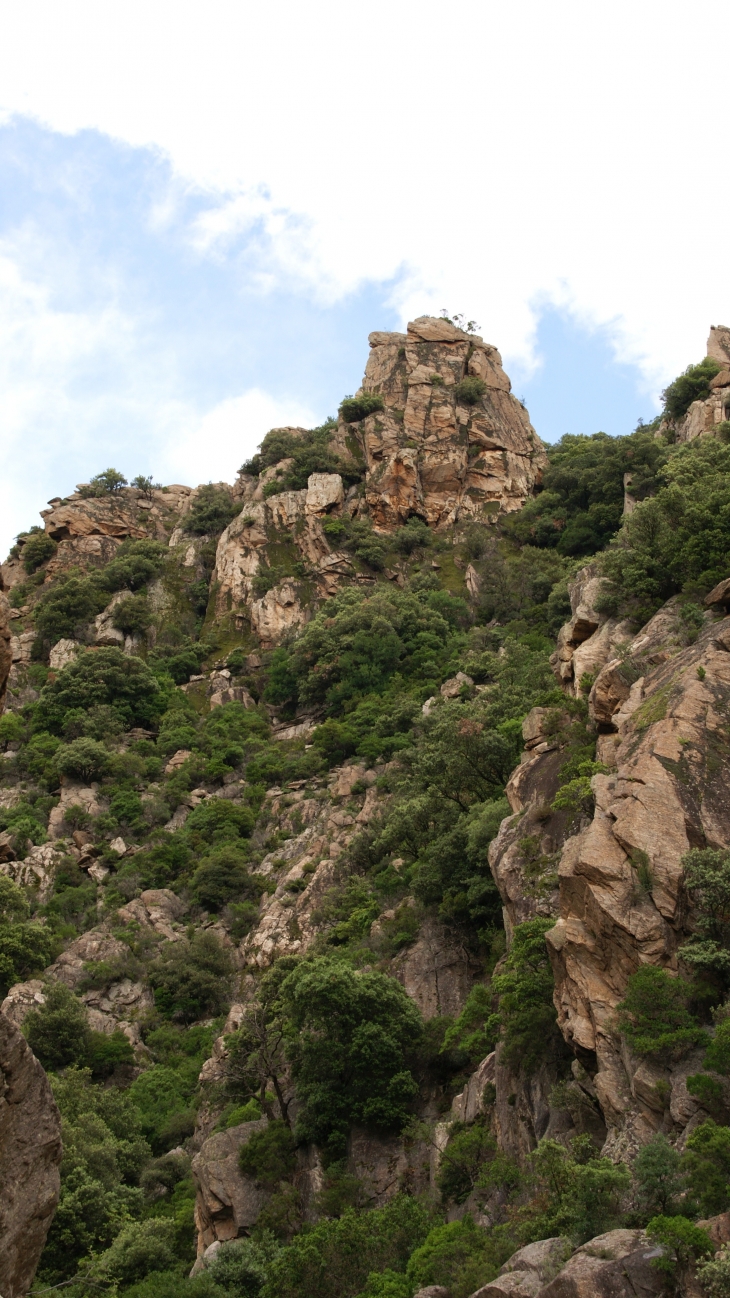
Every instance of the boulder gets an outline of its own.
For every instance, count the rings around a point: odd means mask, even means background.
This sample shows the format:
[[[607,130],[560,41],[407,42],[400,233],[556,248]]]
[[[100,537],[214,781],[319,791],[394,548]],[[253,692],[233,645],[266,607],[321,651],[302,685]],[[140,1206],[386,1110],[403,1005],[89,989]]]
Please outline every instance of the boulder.
[[[52,671],[60,671],[67,665],[74,660],[78,653],[83,650],[83,646],[77,641],[70,639],[61,639],[51,648],[49,656],[49,665]]]
[[[0,1162],[2,1166],[2,1194],[0,1198],[0,1292],[4,1298],[23,1298],[30,1288],[58,1200],[60,1188],[61,1134],[60,1115],[45,1073],[16,1025],[0,1012]]]
[[[666,1293],[664,1274],[651,1264],[663,1251],[647,1241],[644,1231],[617,1229],[594,1238],[579,1248],[551,1282],[539,1291],[540,1298],[629,1298],[659,1296]]]
[[[198,1233],[198,1257],[215,1241],[227,1241],[249,1232],[269,1195],[257,1182],[241,1173],[238,1164],[240,1150],[251,1138],[254,1133],[267,1127],[267,1120],[263,1118],[256,1121],[245,1123],[214,1135],[206,1140],[192,1162],[192,1172],[196,1187],[195,1221]]]
[[[554,1237],[529,1244],[517,1251],[501,1268],[496,1278],[475,1293],[471,1298],[506,1298],[509,1294],[521,1298],[536,1298],[561,1268],[572,1251],[571,1243],[563,1237]]]

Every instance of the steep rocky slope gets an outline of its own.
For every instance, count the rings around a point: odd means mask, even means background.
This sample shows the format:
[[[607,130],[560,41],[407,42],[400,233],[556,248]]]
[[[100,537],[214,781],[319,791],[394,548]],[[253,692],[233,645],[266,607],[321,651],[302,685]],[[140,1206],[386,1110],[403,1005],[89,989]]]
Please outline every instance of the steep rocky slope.
[[[571,439],[548,459],[492,348],[448,321],[420,318],[403,334],[373,334],[363,387],[320,430],[273,429],[234,485],[125,487],[111,469],[44,512],[44,527],[23,535],[3,568],[11,664],[0,737],[0,947],[4,1021],[22,1029],[49,1071],[64,1124],[63,1192],[39,1274],[83,1298],[102,1283],[149,1298],[174,1288],[210,1294],[385,1298],[660,1293],[659,1257],[696,1288],[695,1262],[730,1239],[723,1142],[730,1107],[724,1051],[730,931],[717,890],[730,887],[727,722],[730,681],[730,536],[698,526],[694,495],[730,483],[722,436],[666,441],[640,429],[616,452],[606,439]],[[678,529],[654,527],[651,560],[660,570],[680,527],[693,543],[668,586],[645,586],[641,523],[671,500]],[[591,540],[603,482],[618,506],[616,541],[596,556]],[[684,1258],[662,1211],[709,1225]],[[642,503],[625,494],[624,467],[634,456],[646,467]],[[641,1167],[644,1149],[664,1167],[665,1198]],[[641,970],[659,978],[642,993]]]

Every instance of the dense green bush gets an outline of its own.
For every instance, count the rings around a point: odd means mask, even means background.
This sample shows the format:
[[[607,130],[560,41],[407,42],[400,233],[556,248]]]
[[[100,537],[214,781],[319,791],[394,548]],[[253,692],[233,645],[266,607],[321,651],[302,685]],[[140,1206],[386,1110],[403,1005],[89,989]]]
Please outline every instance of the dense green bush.
[[[119,601],[113,612],[113,625],[127,635],[141,634],[148,629],[152,621],[152,610],[146,595],[142,594],[130,595]]]
[[[166,555],[166,548],[160,543],[150,539],[133,540],[125,540],[117,551],[114,558],[104,567],[98,578],[99,582],[104,589],[112,593],[126,588],[134,592],[142,588],[160,572]]]
[[[256,893],[247,868],[245,855],[234,844],[222,846],[212,852],[201,861],[191,878],[189,887],[191,895],[198,904],[211,911],[217,911],[228,902],[235,899],[251,899]]]
[[[49,647],[62,638],[79,639],[90,621],[106,607],[108,595],[94,578],[71,574],[52,585],[48,591],[42,593],[34,610],[34,621],[40,642]]]
[[[223,1012],[229,1006],[232,976],[231,958],[215,934],[204,931],[195,933],[190,941],[183,939],[165,944],[159,957],[150,965],[149,978],[155,993],[155,1004],[165,1016],[187,1022]]]
[[[81,655],[59,672],[56,678],[43,687],[34,715],[35,725],[56,734],[62,733],[66,714],[75,709],[88,710],[97,704],[109,705],[125,728],[135,725],[147,726],[155,723],[166,707],[172,683],[168,681],[169,689],[159,682],[140,658],[126,655],[119,649],[109,647]]]
[[[29,907],[23,892],[12,880],[0,874],[0,996],[4,997],[14,984],[29,978],[48,965],[53,957],[53,934],[40,923],[28,921]]]
[[[340,413],[344,421],[348,424],[358,422],[375,412],[384,409],[384,400],[380,394],[369,392],[364,392],[358,397],[345,397],[340,405]]]
[[[22,549],[22,560],[25,571],[29,574],[33,573],[54,555],[57,547],[56,543],[41,527],[33,527],[25,537]]]
[[[45,993],[45,1003],[28,1014],[23,1025],[24,1032],[33,1051],[46,1069],[56,1070],[72,1064],[87,1065],[91,1048],[91,1035],[84,1006],[62,982],[50,982]]]
[[[288,1050],[301,1109],[296,1128],[301,1139],[311,1140],[325,1148],[331,1158],[343,1155],[350,1126],[355,1123],[381,1131],[400,1130],[408,1115],[418,1088],[408,1065],[421,1039],[422,1025],[418,1010],[397,981],[377,972],[358,974],[345,965],[321,958],[302,964],[288,976],[281,988],[287,1028]]]
[[[716,977],[724,990],[730,985],[730,853],[719,849],[692,849],[683,859],[685,869],[684,880],[695,914],[696,933],[682,946],[682,958],[693,967]]]
[[[384,1207],[360,1214],[350,1210],[335,1220],[325,1220],[299,1236],[272,1261],[262,1298],[300,1298],[304,1295],[315,1295],[319,1298],[354,1298],[363,1288],[370,1273],[390,1268],[403,1271],[412,1252],[427,1237],[430,1213],[416,1200],[400,1194]]]
[[[503,971],[493,979],[493,989],[499,997],[499,1020],[502,1031],[502,1058],[516,1070],[530,1075],[544,1058],[564,1053],[563,1039],[557,1029],[553,992],[554,981],[545,941],[545,932],[554,926],[554,920],[537,917],[515,927],[509,952],[502,967]]]
[[[205,844],[235,843],[249,836],[255,823],[255,817],[250,807],[237,805],[230,801],[222,798],[211,798],[193,809],[185,825],[185,832],[193,848]]]
[[[487,391],[487,385],[483,380],[475,376],[467,376],[454,386],[454,392],[457,400],[468,406],[474,406],[478,404],[485,395]]]
[[[110,753],[103,744],[90,738],[80,738],[60,747],[56,751],[55,760],[59,773],[70,778],[87,782],[100,778],[109,767]]]
[[[90,478],[90,483],[82,485],[80,493],[84,498],[102,497],[108,495],[117,495],[127,484],[127,479],[117,469],[109,468]]]
[[[634,1051],[641,1055],[655,1055],[669,1059],[677,1059],[697,1045],[708,1043],[707,1033],[702,1029],[688,1009],[691,988],[685,980],[655,966],[644,964],[629,978],[626,993],[617,1008],[617,1024]]]
[[[183,523],[185,530],[197,535],[218,536],[240,512],[241,507],[239,502],[234,502],[228,492],[210,483],[199,488],[189,512],[184,516]]]
[[[239,1167],[243,1174],[254,1178],[267,1189],[272,1190],[282,1181],[287,1180],[296,1169],[295,1144],[291,1131],[284,1121],[278,1119],[268,1123],[264,1128],[253,1133],[246,1144],[241,1147],[239,1155]]]
[[[720,370],[721,366],[714,358],[706,357],[697,364],[688,366],[662,393],[665,414],[671,419],[676,420],[682,418],[695,400],[705,400],[709,395],[711,381]]]
[[[585,435],[566,434],[558,443],[548,449],[549,463],[543,474],[541,491],[503,524],[506,533],[523,544],[557,549],[562,556],[590,555],[605,546],[621,525],[624,501],[624,474],[631,473],[631,495],[641,501],[656,491],[661,482],[662,467],[667,457],[667,445],[653,436],[653,430],[639,428],[627,437],[611,437],[604,433]]]

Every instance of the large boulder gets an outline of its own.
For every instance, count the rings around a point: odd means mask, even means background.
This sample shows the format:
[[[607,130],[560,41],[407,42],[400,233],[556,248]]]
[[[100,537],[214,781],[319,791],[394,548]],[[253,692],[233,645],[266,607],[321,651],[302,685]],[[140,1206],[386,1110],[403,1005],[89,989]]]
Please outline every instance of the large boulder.
[[[0,1013],[0,1165],[2,1169],[2,1193],[0,1197],[0,1292],[4,1298],[22,1298],[30,1288],[58,1200],[60,1187],[61,1135],[60,1115],[45,1073],[16,1025]]]

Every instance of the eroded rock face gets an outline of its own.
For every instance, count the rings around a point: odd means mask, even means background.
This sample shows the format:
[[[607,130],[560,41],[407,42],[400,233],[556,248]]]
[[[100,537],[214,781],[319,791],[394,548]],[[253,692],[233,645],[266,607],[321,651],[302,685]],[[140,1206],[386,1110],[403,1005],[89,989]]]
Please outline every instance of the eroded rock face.
[[[12,663],[12,658],[10,624],[10,607],[7,599],[0,586],[0,715],[3,710],[5,702],[8,678]]]
[[[557,640],[557,645],[550,662],[565,692],[576,697],[581,693],[581,684],[588,677],[594,679],[608,661],[614,657],[616,647],[632,639],[631,623],[611,618],[596,609],[595,604],[601,593],[602,583],[596,564],[589,564],[578,572],[568,586],[572,615],[570,621],[561,627]]]
[[[532,490],[546,461],[543,448],[529,421],[525,408],[513,397],[496,348],[442,320],[422,317],[409,324],[407,334],[371,333],[371,350],[361,391],[375,393],[383,397],[385,408],[338,435],[346,447],[348,434],[357,438],[367,466],[365,502],[376,527],[395,527],[415,513],[436,527],[488,512],[507,512],[518,509]],[[458,386],[469,376],[486,384],[485,394],[471,405]]]
[[[242,1175],[238,1165],[239,1152],[255,1132],[265,1128],[268,1121],[264,1118],[257,1121],[245,1123],[210,1137],[192,1161],[192,1170],[197,1189],[195,1216],[198,1238],[198,1256],[202,1255],[207,1247],[216,1241],[222,1242],[233,1239],[249,1231],[269,1196],[256,1181]]]
[[[644,649],[655,647],[660,661],[632,686],[631,709],[625,705],[613,714],[614,772],[592,777],[597,809],[590,824],[565,844],[560,863],[560,918],[547,937],[556,979],[555,996],[561,1030],[569,1044],[596,1053],[598,1068],[594,1081],[609,1129],[609,1149],[630,1154],[662,1121],[647,1099],[647,1086],[633,1084],[639,1062],[620,1055],[610,1022],[631,974],[644,962],[676,970],[678,945],[688,934],[690,921],[682,888],[682,857],[692,846],[730,847],[730,770],[726,761],[712,761],[713,754],[725,745],[725,711],[730,693],[730,618],[708,624],[695,643],[685,648],[652,638],[652,623],[644,630]]]
[[[0,1164],[2,1168],[2,1193],[0,1197],[0,1291],[4,1298],[22,1298],[30,1288],[59,1197],[61,1149],[61,1120],[47,1077],[16,1025],[0,1012]]]

